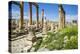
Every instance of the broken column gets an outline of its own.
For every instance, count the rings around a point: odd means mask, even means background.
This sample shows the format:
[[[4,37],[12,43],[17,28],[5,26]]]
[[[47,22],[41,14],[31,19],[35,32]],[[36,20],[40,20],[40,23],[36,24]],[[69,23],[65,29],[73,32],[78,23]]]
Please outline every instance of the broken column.
[[[55,27],[54,23],[51,23],[51,32],[55,31],[54,30],[54,26]]]
[[[55,27],[55,32],[59,31],[58,30],[58,24],[56,24]]]
[[[65,12],[61,4],[59,6],[59,29],[61,29],[65,27]]]
[[[44,19],[44,9],[42,9],[42,27],[43,29]]]
[[[19,25],[19,29],[22,29],[23,27],[23,22],[24,24],[23,20],[24,22],[23,15],[23,4],[24,4],[21,0],[20,2],[20,14]]]
[[[47,21],[45,16],[43,27],[43,34],[46,34],[47,32]]]

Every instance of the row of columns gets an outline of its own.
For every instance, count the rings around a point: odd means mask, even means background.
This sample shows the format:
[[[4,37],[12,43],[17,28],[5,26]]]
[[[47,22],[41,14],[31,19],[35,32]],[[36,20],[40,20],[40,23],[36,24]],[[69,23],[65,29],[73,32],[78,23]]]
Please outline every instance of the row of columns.
[[[19,29],[22,29],[23,28],[24,20],[24,16],[23,18],[24,15],[24,11],[23,13],[24,9],[23,10],[24,6],[24,2],[20,1],[20,14],[19,25]],[[33,3],[29,2],[29,8],[30,16],[29,21],[29,25],[32,25],[32,5],[35,5]],[[38,15],[39,11],[38,10],[39,8],[37,4],[35,4],[36,10],[37,21],[36,22],[37,25],[35,26],[39,27],[39,13]]]
[[[39,11],[38,8],[39,10],[39,8],[37,4],[29,2],[29,6],[30,10],[29,8],[30,16],[29,21],[29,25],[32,25],[32,5],[35,5],[36,9],[36,14],[37,18],[36,22],[36,26],[39,27],[39,13],[38,15]],[[65,27],[65,11],[63,9],[62,5],[59,5],[59,27],[60,29]],[[20,14],[19,27],[21,29],[23,28],[24,20],[24,16],[23,18],[24,14],[24,10],[23,12],[24,8],[24,2],[22,1],[20,1]],[[42,9],[42,27],[43,29],[44,19],[44,9]]]
[[[59,23],[59,28],[61,29],[65,27],[65,13],[63,9],[62,5],[59,5],[59,20],[60,18]],[[20,2],[20,14],[21,14],[19,27],[22,28],[23,26],[23,2]],[[32,25],[32,3],[29,3],[30,13],[29,24]],[[39,8],[36,4],[36,11],[37,21],[36,22],[38,28],[39,26],[39,19],[38,8]],[[44,19],[44,9],[42,9],[42,27],[43,29]]]
[[[30,14],[29,24],[32,25],[32,3],[34,5],[33,3],[29,2]],[[39,26],[39,14],[37,13],[39,13],[38,9],[39,9],[38,5],[36,5],[35,4],[36,10],[37,21],[36,22],[38,28]]]

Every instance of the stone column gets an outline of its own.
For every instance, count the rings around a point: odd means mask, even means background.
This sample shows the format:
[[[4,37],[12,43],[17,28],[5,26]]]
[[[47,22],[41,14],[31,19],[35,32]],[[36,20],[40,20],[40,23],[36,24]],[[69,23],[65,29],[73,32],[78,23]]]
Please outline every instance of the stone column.
[[[58,24],[56,24],[55,27],[55,32],[59,31],[58,30]]]
[[[23,4],[24,4],[21,0],[20,2],[20,16],[19,25],[19,29],[22,29],[23,27],[23,22],[24,24],[23,20],[24,22],[23,15]]]
[[[30,10],[29,8],[30,13],[29,24],[32,25],[32,3],[29,3],[29,6]]]
[[[44,9],[42,9],[42,27],[43,29],[44,21]]]
[[[54,25],[55,24],[51,23],[51,32],[55,31],[54,30]]]
[[[39,26],[39,15],[38,14],[39,10],[38,12],[39,7],[37,5],[36,9],[36,13],[37,19],[36,25],[37,23],[37,29]]]
[[[61,8],[59,4],[59,30],[61,27]]]
[[[61,29],[65,27],[65,13],[63,9],[62,5],[59,5],[59,29]]]
[[[63,11],[63,29],[65,26],[65,11]]]
[[[45,16],[43,27],[43,34],[46,34],[47,32],[47,21]]]

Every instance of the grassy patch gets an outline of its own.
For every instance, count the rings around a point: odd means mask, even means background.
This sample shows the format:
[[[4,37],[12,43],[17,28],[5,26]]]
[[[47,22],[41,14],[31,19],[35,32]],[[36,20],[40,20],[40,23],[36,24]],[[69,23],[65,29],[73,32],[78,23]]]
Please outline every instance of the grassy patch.
[[[54,50],[57,49],[55,50],[68,49],[77,49],[78,47],[78,31],[77,26],[71,26],[73,27],[69,26],[71,27],[67,27],[55,33],[53,32],[49,32],[47,33],[47,37],[42,38],[44,39],[38,40],[38,45],[37,43],[35,47],[37,51],[38,49],[44,47],[50,50]],[[41,42],[40,43],[40,41],[41,41]]]

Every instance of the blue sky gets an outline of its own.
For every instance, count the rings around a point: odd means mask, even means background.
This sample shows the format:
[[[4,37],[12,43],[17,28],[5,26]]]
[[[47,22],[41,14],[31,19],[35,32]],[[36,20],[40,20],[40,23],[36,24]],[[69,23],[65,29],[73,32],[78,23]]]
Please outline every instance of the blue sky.
[[[44,10],[44,14],[47,19],[47,20],[54,21],[58,21],[59,19],[59,15],[58,4],[42,3],[38,3],[39,7],[39,19],[41,19],[41,12],[43,8]],[[74,19],[77,20],[78,16],[78,6],[76,5],[68,5],[64,4],[63,7],[65,11],[66,15],[65,14],[66,20],[66,21],[70,21]],[[13,4],[12,7],[12,18],[14,18],[19,19],[20,17],[20,10],[18,6]],[[26,1],[24,4],[24,17],[25,19],[29,19],[29,5]],[[32,16],[33,20],[36,20],[36,9],[34,5],[32,5],[33,9],[32,7]]]

